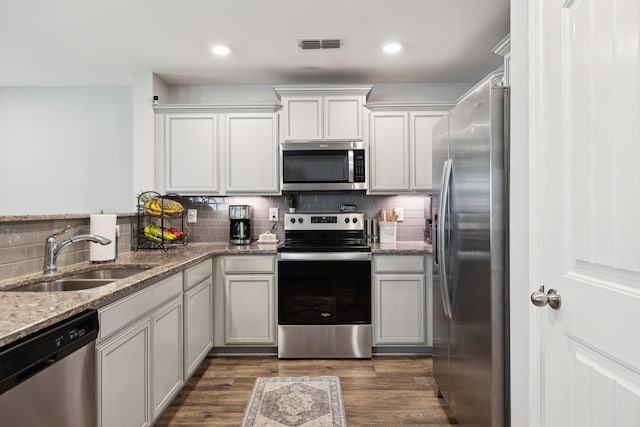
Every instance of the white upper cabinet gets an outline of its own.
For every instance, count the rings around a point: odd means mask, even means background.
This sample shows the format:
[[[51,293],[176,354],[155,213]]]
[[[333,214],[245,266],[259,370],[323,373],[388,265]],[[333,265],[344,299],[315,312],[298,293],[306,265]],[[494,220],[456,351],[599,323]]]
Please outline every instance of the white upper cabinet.
[[[410,189],[417,191],[423,190],[429,192],[432,188],[432,131],[433,127],[445,113],[441,111],[436,112],[430,111],[422,111],[420,112],[411,112],[409,115],[410,166]]]
[[[409,155],[408,132],[408,112],[373,112],[370,116],[370,139],[369,152],[370,160],[369,164],[370,176],[369,190],[373,192],[380,191],[404,191],[409,190]]]
[[[362,122],[364,98],[359,96],[326,96],[324,99],[324,139],[349,140],[362,140]]]
[[[157,113],[156,126],[156,190],[162,193],[176,193],[181,195],[268,194],[279,194],[278,127],[277,105],[232,105],[208,106],[162,105],[153,107]]]
[[[282,100],[283,104],[283,128],[285,140],[314,140],[321,139],[323,135],[323,96],[309,96],[307,97],[295,97],[291,98],[287,97]]]
[[[205,113],[173,113],[164,115],[162,134],[164,134],[164,145],[160,148],[162,160],[159,165],[161,173],[159,175],[163,192],[174,192],[180,194],[215,194],[219,192],[217,118],[215,114]],[[151,156],[149,161],[153,161]]]
[[[275,194],[279,193],[278,121],[275,113],[235,113],[225,115],[225,124],[226,134],[225,141],[226,163],[226,194],[240,193],[263,194]]]
[[[371,91],[371,86],[361,87],[275,87],[274,89],[280,98],[283,107],[281,124],[282,128],[282,141],[337,140],[347,140],[358,141],[363,140],[363,108],[367,94]]]
[[[372,110],[369,117],[369,193],[388,194],[394,194],[408,192],[430,191],[432,187],[432,153],[432,129],[434,125],[445,113],[451,105],[445,104],[430,105],[412,104],[407,105],[397,104],[382,104],[376,105],[370,104],[366,106]]]

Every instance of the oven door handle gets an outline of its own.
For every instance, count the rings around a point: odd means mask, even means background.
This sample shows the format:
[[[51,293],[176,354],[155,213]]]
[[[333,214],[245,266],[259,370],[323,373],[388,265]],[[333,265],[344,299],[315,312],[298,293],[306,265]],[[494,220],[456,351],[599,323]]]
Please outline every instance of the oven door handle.
[[[285,253],[278,253],[278,260],[281,261],[371,261],[371,252],[315,252],[293,253],[287,252]]]

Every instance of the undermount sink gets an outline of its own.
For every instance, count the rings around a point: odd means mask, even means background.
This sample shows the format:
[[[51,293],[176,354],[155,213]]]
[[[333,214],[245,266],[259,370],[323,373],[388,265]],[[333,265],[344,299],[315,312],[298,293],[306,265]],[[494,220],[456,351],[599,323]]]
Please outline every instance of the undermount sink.
[[[114,282],[114,280],[98,280],[76,279],[59,279],[59,280],[47,282],[41,282],[33,284],[21,286],[16,288],[10,289],[12,291],[27,291],[36,292],[59,291],[75,291],[89,289],[105,285]]]
[[[112,283],[117,280],[126,278],[146,270],[149,268],[130,267],[116,268],[107,268],[80,273],[67,278],[63,278],[53,281],[48,281],[25,285],[11,289],[11,291],[25,291],[36,292],[59,291],[74,291],[90,289]]]
[[[96,270],[74,275],[72,278],[77,279],[109,279],[114,280],[126,278],[128,277],[147,270],[147,268],[110,268],[106,269]]]

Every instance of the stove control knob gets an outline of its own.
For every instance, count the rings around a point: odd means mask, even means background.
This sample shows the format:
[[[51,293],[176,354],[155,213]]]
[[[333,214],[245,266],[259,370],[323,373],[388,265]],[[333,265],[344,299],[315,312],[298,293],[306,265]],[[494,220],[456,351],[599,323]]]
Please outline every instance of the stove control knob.
[[[358,219],[354,217],[352,220],[352,221],[354,224],[358,222]]]
[[[350,220],[347,216],[344,220],[346,224],[347,222],[347,225],[350,221]]]
[[[302,221],[304,221],[302,217],[300,217],[299,216],[298,221],[300,224],[304,222]]]
[[[290,221],[292,224],[295,224],[296,221],[295,218],[291,218]]]

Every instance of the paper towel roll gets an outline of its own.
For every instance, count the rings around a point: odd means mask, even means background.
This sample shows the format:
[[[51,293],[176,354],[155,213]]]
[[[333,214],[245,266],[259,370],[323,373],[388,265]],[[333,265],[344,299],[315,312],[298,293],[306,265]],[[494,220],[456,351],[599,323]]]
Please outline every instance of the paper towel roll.
[[[99,235],[111,239],[111,243],[107,245],[101,245],[90,241],[90,261],[104,261],[115,260],[116,256],[116,214],[90,214],[90,233]]]

